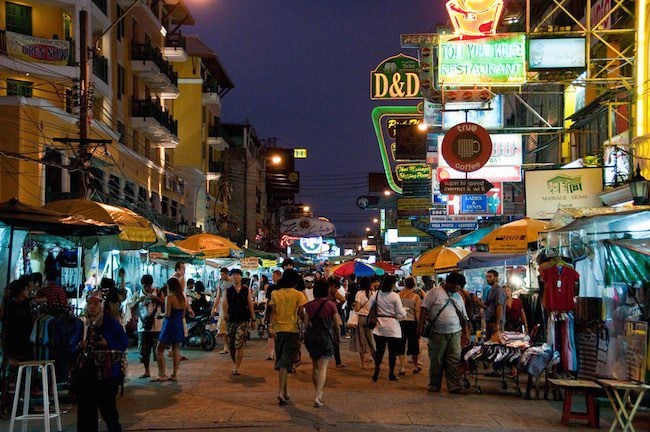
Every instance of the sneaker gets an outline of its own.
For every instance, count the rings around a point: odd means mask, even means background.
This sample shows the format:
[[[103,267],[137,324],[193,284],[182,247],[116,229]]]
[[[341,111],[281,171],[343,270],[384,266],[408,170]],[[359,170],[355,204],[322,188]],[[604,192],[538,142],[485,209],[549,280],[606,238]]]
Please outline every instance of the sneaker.
[[[433,393],[438,393],[440,392],[440,388],[434,385],[429,385],[427,389],[428,392]]]
[[[449,390],[449,394],[454,394],[467,395],[468,393],[467,389],[460,387],[457,388]]]

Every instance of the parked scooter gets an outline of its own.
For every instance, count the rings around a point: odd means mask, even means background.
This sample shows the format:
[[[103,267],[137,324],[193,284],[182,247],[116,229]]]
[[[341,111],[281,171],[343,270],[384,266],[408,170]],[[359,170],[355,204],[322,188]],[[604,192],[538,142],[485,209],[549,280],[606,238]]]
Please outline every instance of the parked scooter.
[[[213,333],[210,329],[209,326],[211,318],[209,315],[203,315],[187,320],[188,335],[185,341],[185,345],[191,347],[199,347],[205,351],[213,351],[216,346],[216,339]]]

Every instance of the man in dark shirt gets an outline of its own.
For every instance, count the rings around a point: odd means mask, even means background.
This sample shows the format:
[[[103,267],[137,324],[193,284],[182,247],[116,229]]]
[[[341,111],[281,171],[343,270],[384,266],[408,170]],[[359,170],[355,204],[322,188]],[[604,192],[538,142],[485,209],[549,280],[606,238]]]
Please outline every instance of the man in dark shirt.
[[[56,283],[56,281],[61,273],[54,267],[52,267],[47,270],[46,275],[47,282],[44,287],[39,290],[36,295],[37,298],[45,298],[48,306],[55,305],[67,305],[67,298],[66,293],[62,287]]]
[[[224,311],[227,323],[227,331],[229,343],[229,350],[234,366],[232,371],[232,375],[241,375],[239,371],[243,359],[245,344],[246,346],[248,328],[255,328],[255,319],[254,308],[248,287],[242,284],[242,271],[238,269],[233,269],[230,273],[232,279],[233,285],[226,290],[225,296]]]

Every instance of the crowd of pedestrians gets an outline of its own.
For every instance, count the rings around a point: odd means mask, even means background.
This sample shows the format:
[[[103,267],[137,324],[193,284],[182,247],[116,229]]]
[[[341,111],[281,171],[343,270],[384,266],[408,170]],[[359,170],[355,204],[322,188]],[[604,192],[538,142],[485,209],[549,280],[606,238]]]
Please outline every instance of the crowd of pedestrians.
[[[124,303],[137,322],[139,357],[144,369],[139,378],[158,382],[178,380],[181,372],[181,347],[188,337],[186,320],[198,315],[211,315],[217,319],[217,332],[223,343],[222,354],[229,354],[232,362],[231,376],[239,376],[245,368],[245,350],[251,331],[258,325],[262,327],[259,333],[268,335],[267,360],[272,361],[278,374],[277,404],[283,406],[290,402],[289,377],[301,363],[301,345],[305,346],[311,360],[315,407],[324,406],[323,394],[329,363],[333,359],[336,367],[345,368],[341,354],[343,340],[349,339],[349,350],[358,353],[362,370],[372,363],[373,372],[367,379],[377,382],[380,377],[387,351],[387,379],[394,382],[407,373],[407,362],[412,364],[409,373],[421,372],[420,340],[425,337],[430,361],[428,392],[441,392],[444,375],[448,393],[463,393],[460,364],[461,346],[468,343],[476,309],[482,311],[487,325],[486,338],[495,338],[503,328],[527,328],[526,317],[508,287],[498,286],[498,272],[491,270],[486,275],[487,288],[481,298],[465,292],[465,277],[457,271],[422,290],[411,276],[398,283],[396,276],[338,278],[329,274],[329,266],[305,279],[295,268],[291,259],[282,262],[282,268],[258,279],[245,277],[240,269],[220,268],[220,279],[207,298],[203,281],[185,278],[185,263],[177,262],[173,276],[161,287],[154,287],[152,275],[146,273],[140,277],[140,287],[127,300],[123,272],[117,285],[112,279],[102,279],[99,290],[89,293],[83,325],[72,339],[72,348],[78,355],[76,374],[82,379],[77,387],[79,430],[96,430],[98,410],[111,431],[121,430],[115,403],[117,388],[124,376],[125,363],[123,354],[128,344],[124,324]],[[5,348],[16,361],[29,358],[28,342],[23,341],[29,334],[29,300],[34,295],[46,302],[60,303],[61,292],[50,272],[43,287],[40,274],[17,280],[8,288],[9,298],[4,305],[11,337],[5,339]],[[166,356],[172,358],[172,372],[167,376]],[[157,363],[157,376],[152,376],[151,359]]]

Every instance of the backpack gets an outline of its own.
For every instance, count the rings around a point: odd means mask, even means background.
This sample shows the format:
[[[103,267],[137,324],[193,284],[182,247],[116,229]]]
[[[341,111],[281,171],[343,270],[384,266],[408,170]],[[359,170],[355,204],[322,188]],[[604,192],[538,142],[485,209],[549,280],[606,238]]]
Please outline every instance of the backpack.
[[[313,317],[310,318],[306,325],[305,332],[305,344],[308,345],[312,343],[318,343],[319,341],[326,342],[333,339],[332,326],[332,319],[320,317],[318,316],[324,306],[328,300],[323,300],[317,309]]]

